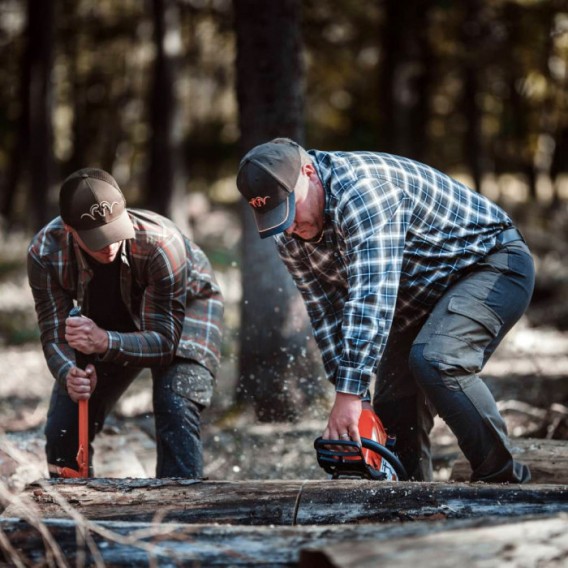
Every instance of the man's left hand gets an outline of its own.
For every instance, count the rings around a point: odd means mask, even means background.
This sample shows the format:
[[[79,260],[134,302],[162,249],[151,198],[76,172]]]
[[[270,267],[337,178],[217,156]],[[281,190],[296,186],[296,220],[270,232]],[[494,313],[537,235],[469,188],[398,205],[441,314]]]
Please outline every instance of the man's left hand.
[[[101,354],[106,352],[108,348],[108,336],[106,331],[97,326],[94,321],[89,318],[84,316],[78,317],[70,317],[65,320],[65,337],[70,347],[86,355],[93,354]]]

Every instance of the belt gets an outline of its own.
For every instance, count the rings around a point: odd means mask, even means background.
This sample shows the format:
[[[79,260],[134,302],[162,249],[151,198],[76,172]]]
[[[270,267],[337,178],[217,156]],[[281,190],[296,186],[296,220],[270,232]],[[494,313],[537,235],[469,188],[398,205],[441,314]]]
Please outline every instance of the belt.
[[[501,247],[511,242],[517,241],[522,240],[520,241],[526,242],[519,230],[514,227],[509,228],[504,230],[496,236],[496,246],[500,248]]]

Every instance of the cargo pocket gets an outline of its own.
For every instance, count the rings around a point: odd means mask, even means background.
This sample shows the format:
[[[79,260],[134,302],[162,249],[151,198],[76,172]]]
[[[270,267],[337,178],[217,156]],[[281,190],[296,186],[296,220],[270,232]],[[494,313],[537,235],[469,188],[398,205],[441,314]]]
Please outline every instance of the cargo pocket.
[[[448,388],[455,389],[466,386],[467,378],[480,372],[483,366],[485,350],[489,344],[498,334],[503,324],[501,317],[481,301],[473,297],[455,296],[450,299],[447,309],[447,314],[440,319],[438,329],[425,344],[424,358],[441,371],[445,383]],[[456,381],[455,377],[461,377],[461,383]],[[416,343],[420,343],[418,337]]]
[[[191,363],[180,365],[177,373],[172,382],[172,390],[182,397],[189,399],[204,407],[209,406],[212,397],[214,385],[213,377],[209,370],[197,363]]]

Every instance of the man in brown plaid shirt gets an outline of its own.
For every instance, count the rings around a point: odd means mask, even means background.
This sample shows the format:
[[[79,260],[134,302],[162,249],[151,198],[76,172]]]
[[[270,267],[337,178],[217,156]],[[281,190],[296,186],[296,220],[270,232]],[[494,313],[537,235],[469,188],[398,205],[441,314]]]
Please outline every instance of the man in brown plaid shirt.
[[[113,177],[102,170],[89,168],[75,172],[64,181],[59,196],[60,214],[34,237],[28,250],[28,275],[35,302],[43,350],[49,368],[56,381],[51,398],[45,431],[47,441],[46,450],[50,474],[57,477],[60,467],[75,468],[78,443],[77,400],[89,399],[89,428],[91,443],[117,401],[143,368],[151,368],[157,445],[157,477],[200,478],[203,469],[199,414],[210,402],[220,355],[223,308],[223,299],[209,262],[204,253],[169,220],[152,212],[126,208],[124,197]],[[82,317],[68,317],[75,303],[82,311]]]

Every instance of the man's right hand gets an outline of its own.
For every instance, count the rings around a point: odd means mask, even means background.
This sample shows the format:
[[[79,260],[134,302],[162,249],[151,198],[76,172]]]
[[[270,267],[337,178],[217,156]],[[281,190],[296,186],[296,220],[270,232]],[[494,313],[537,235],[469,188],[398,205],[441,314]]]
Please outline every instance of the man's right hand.
[[[85,370],[73,366],[68,373],[66,379],[67,391],[71,399],[75,402],[77,402],[82,399],[89,399],[91,394],[95,390],[97,382],[97,377],[94,365],[88,364]]]

